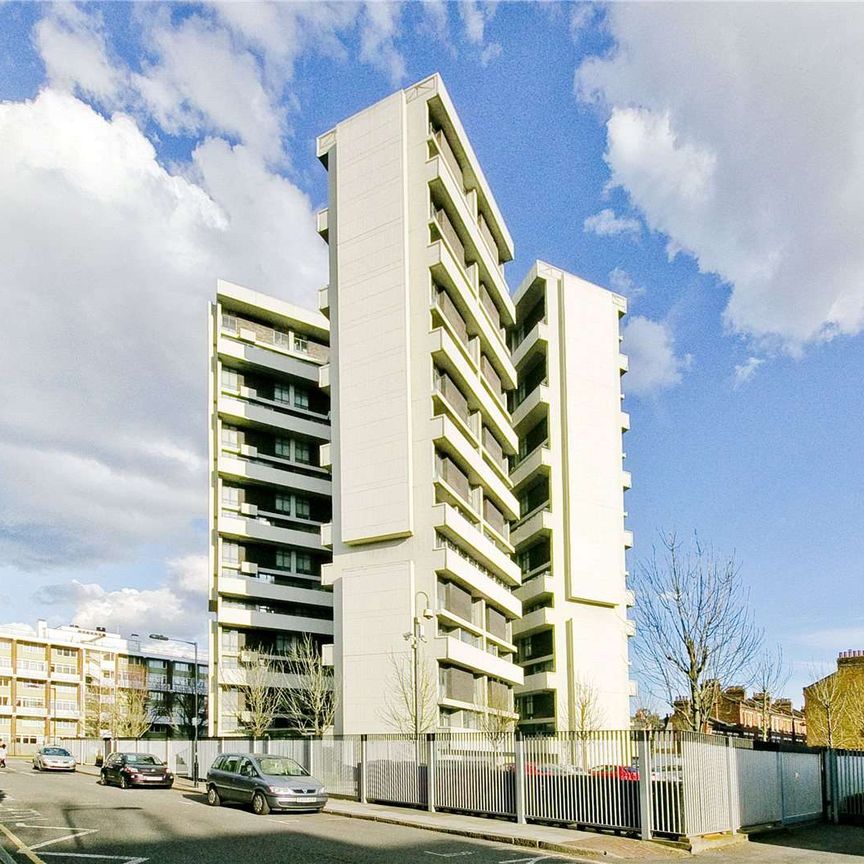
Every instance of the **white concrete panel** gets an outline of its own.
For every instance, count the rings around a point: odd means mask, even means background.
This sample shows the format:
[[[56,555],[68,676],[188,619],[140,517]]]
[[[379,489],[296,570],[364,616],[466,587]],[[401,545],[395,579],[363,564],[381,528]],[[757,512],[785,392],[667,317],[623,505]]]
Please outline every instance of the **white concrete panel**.
[[[411,532],[410,403],[408,348],[404,191],[403,101],[401,92],[339,125],[335,215],[338,273],[330,307],[335,303],[339,372],[337,380],[341,475],[339,496],[341,541],[350,544]]]

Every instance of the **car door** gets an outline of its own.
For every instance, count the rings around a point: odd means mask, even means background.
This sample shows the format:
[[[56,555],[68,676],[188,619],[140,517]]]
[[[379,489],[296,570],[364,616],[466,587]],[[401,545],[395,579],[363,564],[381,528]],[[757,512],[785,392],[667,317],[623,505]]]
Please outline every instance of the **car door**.
[[[110,754],[104,764],[105,775],[107,782],[119,782],[119,770],[122,765],[122,757],[115,753],[116,754]]]
[[[257,781],[259,776],[257,771],[250,759],[244,757],[240,764],[240,769],[237,778],[237,787],[239,799],[245,802],[251,802],[253,796],[255,791],[258,787]]]
[[[239,767],[240,758],[236,756],[226,756],[221,763],[221,767],[214,778],[214,782],[220,795],[223,800],[237,800],[236,780]]]

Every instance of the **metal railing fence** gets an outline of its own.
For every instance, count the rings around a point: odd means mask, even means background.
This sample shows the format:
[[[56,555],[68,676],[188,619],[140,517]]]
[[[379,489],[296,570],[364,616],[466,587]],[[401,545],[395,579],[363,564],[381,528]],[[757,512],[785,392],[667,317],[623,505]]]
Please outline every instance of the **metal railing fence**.
[[[434,735],[355,735],[256,740],[239,738],[203,739],[197,744],[202,778],[219,752],[264,752],[292,757],[322,781],[332,794],[366,801],[532,821],[629,832],[642,837],[700,835],[767,823],[785,824],[827,816],[833,819],[864,819],[864,752],[810,750],[799,747],[762,747],[759,742],[693,733],[625,730],[584,733],[565,733],[527,738],[486,732],[440,732]],[[60,741],[80,761],[91,764],[109,749],[149,752],[166,762],[177,775],[191,775],[192,742],[185,739],[102,740],[71,738]]]

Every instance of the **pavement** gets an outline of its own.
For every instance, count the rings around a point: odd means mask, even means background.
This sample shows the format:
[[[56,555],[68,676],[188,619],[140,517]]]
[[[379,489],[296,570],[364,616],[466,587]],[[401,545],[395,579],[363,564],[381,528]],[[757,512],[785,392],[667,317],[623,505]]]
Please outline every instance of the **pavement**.
[[[678,862],[688,854],[630,838],[451,814],[441,814],[334,799],[322,814],[272,814],[262,818],[237,805],[208,807],[202,792],[181,779],[173,790],[145,789],[122,790],[98,785],[92,765],[75,774],[44,774],[31,771],[28,762],[12,760],[8,771],[0,770],[0,788],[7,796],[0,804],[0,864],[106,864],[113,861],[122,864],[226,864],[253,862],[257,864],[336,864],[433,864],[435,859],[469,858],[468,864],[534,864],[541,861],[637,861]],[[818,826],[789,832],[777,832],[728,848],[711,850],[696,857],[719,864],[864,864],[864,829],[841,826]]]

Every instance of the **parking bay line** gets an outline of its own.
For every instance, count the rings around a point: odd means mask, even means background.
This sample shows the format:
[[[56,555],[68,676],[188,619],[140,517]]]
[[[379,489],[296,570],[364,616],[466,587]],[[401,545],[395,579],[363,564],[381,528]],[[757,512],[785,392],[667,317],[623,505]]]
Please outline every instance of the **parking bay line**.
[[[0,821],[0,829],[17,848],[18,852],[26,857],[34,864],[46,864],[46,862],[32,851],[4,824]]]

